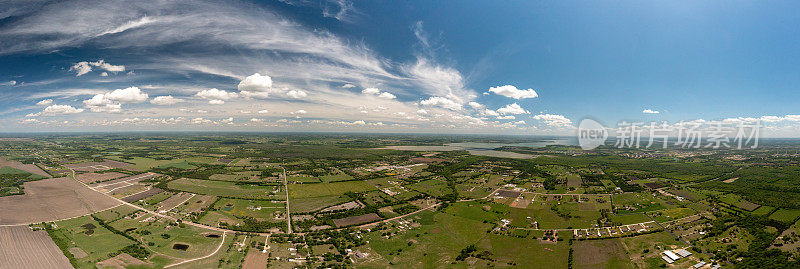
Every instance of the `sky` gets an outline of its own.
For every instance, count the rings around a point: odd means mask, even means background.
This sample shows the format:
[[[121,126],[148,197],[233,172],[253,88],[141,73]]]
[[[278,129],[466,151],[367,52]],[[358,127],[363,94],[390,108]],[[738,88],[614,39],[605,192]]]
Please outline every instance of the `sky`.
[[[344,0],[222,1],[0,1],[0,78],[0,132],[98,131],[311,131],[552,135],[571,135],[582,118],[592,118],[612,127],[621,122],[763,122],[765,137],[800,137],[800,16],[800,3],[792,1],[355,1]]]

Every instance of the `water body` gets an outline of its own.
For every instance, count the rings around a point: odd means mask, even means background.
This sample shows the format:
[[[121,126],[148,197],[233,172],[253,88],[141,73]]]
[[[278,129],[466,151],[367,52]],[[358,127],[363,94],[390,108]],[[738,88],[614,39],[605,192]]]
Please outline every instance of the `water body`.
[[[452,143],[442,146],[390,146],[386,148],[391,149],[413,151],[450,151],[465,150],[474,155],[508,158],[526,159],[534,157],[533,155],[502,151],[498,151],[493,149],[508,146],[517,146],[522,147],[539,148],[551,145],[577,145],[577,140],[574,138],[558,138],[552,139],[531,142],[517,143],[486,143],[474,142]]]

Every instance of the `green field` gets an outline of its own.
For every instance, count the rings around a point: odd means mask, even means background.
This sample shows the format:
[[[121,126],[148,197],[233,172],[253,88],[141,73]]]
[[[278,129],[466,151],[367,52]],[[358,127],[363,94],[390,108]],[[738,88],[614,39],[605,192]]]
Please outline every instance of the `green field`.
[[[89,256],[79,259],[75,259],[78,268],[95,268],[95,263],[110,258],[118,253],[122,248],[135,243],[123,236],[115,234],[107,229],[103,227],[89,216],[85,216],[77,218],[56,222],[58,229],[51,231],[51,235],[63,251],[67,251],[71,248],[76,247],[84,251]]]
[[[768,218],[788,223],[793,223],[799,216],[800,218],[800,210],[796,209],[779,209],[773,213]]]
[[[190,179],[184,178],[169,182],[167,186],[171,189],[194,193],[211,195],[223,197],[229,197],[249,199],[270,199],[279,197],[282,195],[274,195],[272,192],[280,187],[276,186],[241,185],[238,185],[232,182],[208,180]]]
[[[361,192],[375,190],[374,186],[364,181],[347,181],[345,182],[322,183],[314,184],[289,184],[289,194],[291,198],[302,198],[339,195],[349,192]]]

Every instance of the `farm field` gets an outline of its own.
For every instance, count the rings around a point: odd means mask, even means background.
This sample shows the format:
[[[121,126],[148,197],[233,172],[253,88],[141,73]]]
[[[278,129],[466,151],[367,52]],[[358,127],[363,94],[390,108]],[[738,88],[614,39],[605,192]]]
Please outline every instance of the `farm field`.
[[[10,226],[6,227],[0,227],[0,245],[3,249],[0,253],[0,268],[33,268],[38,269],[59,268],[73,268],[69,260],[44,230],[33,231],[28,226]]]
[[[107,209],[116,206],[119,202],[87,188],[73,179],[67,178],[52,178],[24,183],[25,195],[0,197],[0,225],[37,223],[45,221],[50,221],[79,216]]]
[[[289,194],[290,198],[304,198],[340,195],[349,192],[360,192],[372,190],[376,188],[369,183],[362,181],[347,181],[345,182],[322,183],[314,184],[293,184],[289,185]]]
[[[280,198],[272,192],[280,188],[277,186],[240,185],[238,185],[230,182],[207,180],[192,179],[182,178],[168,183],[168,188],[192,193],[210,195],[222,197],[229,197],[249,199],[263,199]]]

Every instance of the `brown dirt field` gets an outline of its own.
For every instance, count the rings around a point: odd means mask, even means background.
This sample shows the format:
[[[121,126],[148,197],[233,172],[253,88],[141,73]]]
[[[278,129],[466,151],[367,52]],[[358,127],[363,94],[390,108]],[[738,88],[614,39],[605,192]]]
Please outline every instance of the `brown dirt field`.
[[[497,192],[497,194],[498,196],[506,198],[517,198],[521,193],[522,192],[515,191],[501,190]]]
[[[369,213],[371,214],[368,214],[356,216],[340,219],[333,220],[334,224],[338,227],[340,227],[358,224],[370,222],[379,220],[381,219],[378,215],[374,213]]]
[[[186,208],[184,211],[191,213],[192,212],[199,212],[203,209],[209,206],[216,200],[216,196],[204,195],[196,195],[194,198],[190,199],[190,204]]]
[[[742,200],[742,204],[740,206],[741,208],[746,210],[748,211],[752,211],[761,206],[759,205],[746,200]]]
[[[267,263],[268,255],[257,250],[251,249],[246,256],[244,262],[242,266],[243,269],[259,269],[266,268]]]
[[[19,162],[5,159],[6,157],[0,157],[0,167],[7,166],[34,174],[39,175],[46,177],[51,177],[48,173],[41,169],[37,166],[33,164],[23,164]]]
[[[122,200],[130,203],[144,199],[160,193],[164,191],[163,189],[157,188],[152,188],[152,189],[139,193],[128,196],[121,199]]]
[[[179,205],[184,202],[189,201],[186,199],[188,199],[194,195],[190,193],[181,192],[181,193],[176,194],[158,203],[158,208],[160,212],[163,210],[168,210],[173,208]]]
[[[574,261],[575,268],[633,268],[632,264],[628,262],[629,258],[627,255],[624,247],[618,239],[607,239],[605,240],[578,240],[573,243]]]
[[[354,201],[328,207],[321,210],[319,211],[322,212],[327,212],[341,210],[346,210],[360,208],[364,206],[359,203],[360,202]]]
[[[104,181],[119,178],[129,175],[115,172],[110,172],[108,173],[88,173],[80,174],[76,175],[76,179],[82,182],[87,184],[100,181]]]
[[[105,182],[89,184],[91,185],[89,186],[95,188],[100,187],[107,191],[119,187],[126,186],[125,182],[130,183],[134,183],[160,176],[160,174],[148,172],[142,174],[130,176],[109,181]]]
[[[24,183],[25,195],[0,197],[0,225],[11,225],[35,223],[74,217],[100,211],[119,205],[118,201],[87,188],[78,182],[69,178],[53,178]]]
[[[567,181],[567,187],[581,187],[582,183],[582,179],[580,178],[568,178]]]
[[[511,207],[520,208],[527,208],[530,203],[530,200],[528,199],[521,199],[513,201],[510,205]]]
[[[123,253],[116,256],[106,260],[97,263],[97,267],[102,268],[107,268],[107,267],[124,269],[124,268],[135,265],[147,265],[148,263],[135,258],[126,253]]]
[[[45,231],[32,231],[26,226],[14,226],[12,227],[0,227],[0,254],[0,268],[72,268],[70,262]]]

